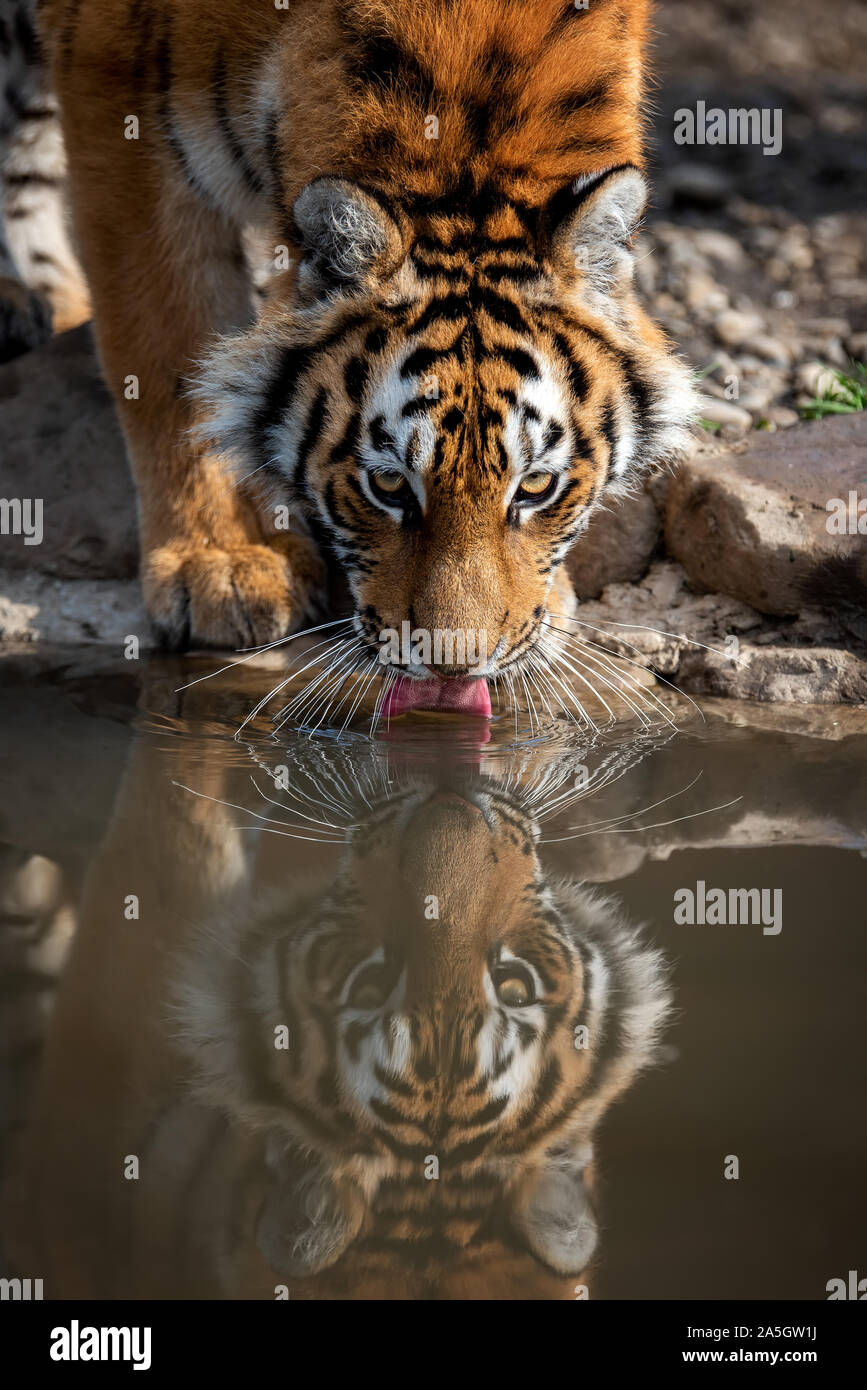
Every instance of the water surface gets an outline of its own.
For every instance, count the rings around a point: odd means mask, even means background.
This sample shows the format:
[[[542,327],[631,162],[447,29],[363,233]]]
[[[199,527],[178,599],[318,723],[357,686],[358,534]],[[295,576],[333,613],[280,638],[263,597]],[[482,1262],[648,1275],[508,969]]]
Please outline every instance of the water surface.
[[[3,1273],[43,1279],[46,1297],[365,1298],[826,1298],[826,1283],[864,1262],[864,1095],[866,738],[850,711],[785,712],[669,702],[672,720],[624,721],[597,731],[572,724],[411,714],[368,735],[369,720],[353,720],[342,736],[270,725],[267,710],[234,735],[271,680],[255,668],[188,685],[215,665],[201,660],[135,663],[53,653],[5,659],[1,674],[0,881],[3,980]],[[687,889],[698,903],[720,889],[734,922],[684,921]]]

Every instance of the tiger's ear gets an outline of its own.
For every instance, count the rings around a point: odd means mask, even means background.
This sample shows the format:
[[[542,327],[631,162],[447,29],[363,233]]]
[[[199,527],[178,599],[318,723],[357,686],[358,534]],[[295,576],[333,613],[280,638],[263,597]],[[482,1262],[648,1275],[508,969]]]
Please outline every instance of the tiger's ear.
[[[405,255],[405,242],[397,216],[380,195],[352,181],[340,177],[320,176],[306,185],[294,203],[293,215],[303,254],[299,269],[299,292],[306,297],[318,297],[340,289],[362,288],[366,282],[383,278],[397,268]]]
[[[631,243],[645,209],[648,193],[647,182],[637,166],[625,165],[573,181],[553,197],[546,210],[546,226],[550,255],[556,269],[568,279],[578,279],[597,292],[614,293],[631,280],[633,261]]]
[[[333,1265],[353,1241],[359,1230],[364,1212],[364,1202],[360,1191],[350,1182],[335,1182],[320,1163],[293,1151],[282,1156],[276,1165],[274,1186],[261,1207],[256,1224],[255,1239],[257,1249],[275,1271],[293,1277],[311,1276]]]
[[[593,1155],[561,1152],[547,1160],[526,1179],[519,1189],[512,1210],[512,1224],[524,1238],[533,1254],[549,1268],[564,1275],[579,1275],[588,1264],[596,1248],[598,1230],[590,1199],[585,1172]]]

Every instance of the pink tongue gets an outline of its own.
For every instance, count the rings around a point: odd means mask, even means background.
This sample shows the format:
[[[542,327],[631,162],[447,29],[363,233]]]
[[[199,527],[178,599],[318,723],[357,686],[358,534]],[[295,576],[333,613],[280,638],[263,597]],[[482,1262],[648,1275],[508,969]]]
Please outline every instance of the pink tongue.
[[[383,705],[382,718],[386,720],[396,717],[412,709],[440,710],[467,713],[490,718],[492,711],[487,681],[482,678],[458,678],[445,680],[435,679],[416,680],[401,676],[389,692]]]

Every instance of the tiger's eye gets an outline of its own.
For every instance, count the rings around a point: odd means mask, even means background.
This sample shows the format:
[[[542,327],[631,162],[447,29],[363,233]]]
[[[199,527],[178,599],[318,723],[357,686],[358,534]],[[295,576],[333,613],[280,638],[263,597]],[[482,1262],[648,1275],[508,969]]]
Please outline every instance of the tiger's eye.
[[[535,1002],[534,991],[528,978],[523,971],[506,974],[502,974],[497,978],[495,987],[499,1001],[507,1007],[524,1007]]]
[[[376,488],[384,494],[397,494],[402,490],[405,484],[405,478],[401,473],[395,470],[373,470],[370,476]]]
[[[539,500],[552,490],[556,480],[556,475],[550,472],[538,470],[524,476],[518,490],[518,497],[530,500]]]
[[[350,1007],[361,1010],[372,1010],[381,1008],[395,985],[397,971],[387,963],[375,963],[362,970],[352,986],[348,1000]]]

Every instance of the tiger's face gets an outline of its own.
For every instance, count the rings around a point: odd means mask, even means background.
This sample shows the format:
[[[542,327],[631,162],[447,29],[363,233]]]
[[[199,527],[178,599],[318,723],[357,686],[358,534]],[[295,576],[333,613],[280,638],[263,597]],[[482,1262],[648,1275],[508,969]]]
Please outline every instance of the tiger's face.
[[[522,1260],[559,1274],[580,1273],[593,1253],[596,1229],[585,1181],[597,1120],[649,1058],[669,1003],[659,959],[622,920],[613,904],[574,885],[548,882],[537,859],[535,823],[490,780],[415,787],[379,807],[349,834],[340,874],[325,896],[300,904],[276,899],[260,905],[252,920],[234,911],[220,924],[209,923],[200,947],[185,968],[180,996],[185,1042],[209,1099],[267,1135],[272,1187],[258,1219],[258,1246],[272,1268],[301,1279],[339,1264],[346,1290],[411,1267],[423,1287],[443,1289],[498,1250],[516,1247]]]
[[[407,208],[344,179],[322,178],[308,185],[294,205],[302,253],[289,302],[277,298],[253,333],[227,344],[210,362],[202,389],[216,437],[302,512],[338,555],[352,589],[359,639],[376,653],[386,632],[464,633],[471,662],[449,645],[437,659],[418,648],[393,658],[420,704],[445,681],[488,678],[520,668],[545,632],[557,569],[605,493],[629,491],[651,466],[683,448],[693,400],[687,374],[634,299],[630,239],[644,206],[645,186],[639,170],[629,166],[571,184],[539,207],[494,194]]]

